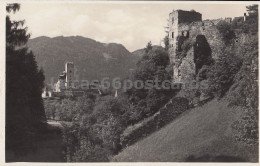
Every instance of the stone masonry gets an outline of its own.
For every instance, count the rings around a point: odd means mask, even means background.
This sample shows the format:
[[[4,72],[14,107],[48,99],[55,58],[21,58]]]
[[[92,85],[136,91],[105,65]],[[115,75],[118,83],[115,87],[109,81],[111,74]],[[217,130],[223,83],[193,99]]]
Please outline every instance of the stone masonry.
[[[173,10],[169,15],[168,27],[169,41],[169,52],[170,60],[173,65],[173,78],[175,82],[181,82],[185,80],[188,75],[196,75],[197,69],[196,59],[195,59],[198,49],[194,48],[194,46],[188,51],[186,56],[181,58],[177,57],[177,54],[182,51],[182,46],[184,42],[188,39],[192,41],[192,43],[196,44],[197,48],[199,48],[201,43],[196,41],[198,36],[204,36],[210,48],[210,58],[216,59],[218,55],[224,46],[221,36],[218,31],[216,27],[217,23],[222,20],[231,23],[233,18],[218,19],[212,20],[202,20],[202,15],[195,11]],[[245,17],[236,17],[242,19]]]

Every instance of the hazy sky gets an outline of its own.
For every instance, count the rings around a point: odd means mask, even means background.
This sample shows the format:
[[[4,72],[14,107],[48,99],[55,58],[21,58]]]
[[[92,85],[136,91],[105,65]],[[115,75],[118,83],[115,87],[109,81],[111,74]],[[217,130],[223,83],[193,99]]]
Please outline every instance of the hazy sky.
[[[189,10],[194,9],[202,14],[203,19],[209,19],[242,16],[246,10],[245,5],[239,4],[230,4],[218,5],[214,4],[206,5],[198,4],[194,5],[188,4],[149,4],[137,3],[133,4],[98,3],[65,3],[61,4],[55,3],[21,3],[21,10],[12,17],[16,19],[25,19],[30,32],[33,38],[40,36],[47,36],[51,37],[60,36],[75,36],[77,35],[91,38],[98,41],[107,43],[112,42],[121,43],[130,51],[145,47],[148,41],[152,41],[154,45],[160,44],[160,40],[165,36],[164,27],[167,23],[168,14],[174,9],[178,9]]]

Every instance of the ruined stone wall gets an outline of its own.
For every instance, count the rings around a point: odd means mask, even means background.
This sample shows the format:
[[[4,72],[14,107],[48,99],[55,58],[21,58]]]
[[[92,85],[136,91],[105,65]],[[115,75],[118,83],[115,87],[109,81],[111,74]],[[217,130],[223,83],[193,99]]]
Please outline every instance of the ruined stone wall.
[[[175,56],[177,51],[181,48],[179,46],[183,43],[180,41],[184,41],[184,38],[181,37],[183,36],[179,34],[179,24],[188,24],[194,21],[200,21],[202,20],[202,16],[200,13],[193,11],[174,10],[169,15],[169,41],[170,51],[171,51],[173,56]],[[171,57],[170,59],[173,64],[174,61],[172,61],[176,57]],[[183,35],[187,37],[189,34],[184,32],[184,34]]]
[[[73,62],[68,62],[65,64],[66,78],[66,86],[67,88],[71,88],[74,80],[74,66]]]
[[[225,47],[225,45],[222,39],[222,35],[219,32],[216,25],[221,21],[225,21],[231,24],[232,22],[237,21],[244,21],[243,17],[237,17],[232,20],[232,18],[219,19],[209,20],[201,20],[201,14],[193,11],[188,11],[176,10],[169,14],[169,51],[170,61],[173,65],[173,69],[174,73],[173,78],[176,81],[180,81],[184,79],[184,75],[189,75],[195,74],[198,69],[196,66],[196,63],[194,59],[196,56],[196,49],[194,52],[194,47],[190,49],[185,57],[179,57],[181,50],[182,52],[182,47],[183,43],[187,40],[191,40],[191,44],[196,42],[196,37],[200,35],[204,35],[209,46],[211,50],[211,55],[212,59],[218,59],[218,56],[221,55]],[[238,47],[239,51],[239,45],[245,42],[247,38],[241,34],[236,34],[237,38],[233,42],[235,47]],[[187,71],[191,72],[188,74]]]
[[[197,36],[200,35],[204,35],[212,50],[212,55],[213,59],[216,58],[221,48],[224,47],[224,44],[222,40],[221,36],[218,31],[216,27],[213,22],[208,21],[202,22],[194,22],[188,25],[180,25],[179,30],[180,31],[179,34],[181,34],[183,30],[184,31],[188,31],[189,33],[189,39],[195,42]]]
[[[202,15],[199,13],[195,11],[189,11],[177,10],[178,16],[178,24],[183,23],[190,23],[196,21],[201,21],[202,19]]]
[[[183,23],[178,25],[178,31],[177,38],[181,38],[179,37],[182,36],[186,38],[186,40],[191,40],[193,44],[196,40],[197,35],[204,35],[211,49],[212,54],[211,55],[213,59],[216,59],[219,54],[221,53],[222,49],[224,46],[221,36],[218,31],[216,27],[215,23],[209,20],[205,20],[207,21],[192,22],[191,24],[183,24]],[[189,51],[184,59],[180,60],[183,61],[179,64],[175,64],[173,69],[174,73],[174,80],[182,81],[188,79],[183,77],[185,76],[183,75],[190,75],[194,74],[196,70],[196,66],[194,60],[194,51],[192,48],[192,51]],[[177,41],[176,42],[176,47],[171,48],[171,51],[169,51],[169,54],[171,58],[172,62],[176,62],[180,59],[176,59],[176,55],[178,51],[182,51],[180,49],[184,41],[180,40],[179,40]],[[190,74],[187,73],[189,70]],[[185,69],[185,65],[186,67],[188,69]]]
[[[170,62],[170,63],[174,64],[176,60],[175,51],[176,53],[175,48],[171,47],[168,49],[168,51]]]
[[[176,43],[176,38],[178,35],[178,11],[174,11],[169,14],[169,45],[171,49],[173,55],[175,55]],[[173,57],[171,58],[169,58],[173,60],[175,58]],[[172,63],[175,61],[171,61]]]
[[[182,61],[177,70],[178,72],[178,79],[177,77],[178,82],[182,82],[182,81],[186,82],[192,80],[194,77],[195,79],[196,72],[195,74],[196,67],[194,61],[194,48],[192,47],[187,53],[186,57],[183,58]]]

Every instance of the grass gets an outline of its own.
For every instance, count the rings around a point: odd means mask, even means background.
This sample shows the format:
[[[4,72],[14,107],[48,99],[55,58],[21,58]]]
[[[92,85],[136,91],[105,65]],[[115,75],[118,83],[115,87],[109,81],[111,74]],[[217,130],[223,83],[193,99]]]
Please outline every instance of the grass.
[[[141,127],[147,123],[149,121],[153,119],[156,114],[157,114],[159,113],[155,113],[154,115],[147,118],[146,118],[140,122],[136,124],[130,126],[126,128],[126,129],[123,133],[122,135],[126,136],[130,134],[135,130]]]
[[[172,122],[160,130],[154,133],[142,140],[126,148],[112,159],[112,161],[127,162],[177,162],[188,161],[192,162],[201,161],[236,162],[237,161],[258,162],[258,147],[253,147],[234,140],[234,135],[235,131],[231,128],[231,124],[236,120],[239,119],[242,112],[242,108],[236,107],[227,107],[227,104],[224,100],[220,101],[214,100],[200,107],[195,108],[185,112]]]

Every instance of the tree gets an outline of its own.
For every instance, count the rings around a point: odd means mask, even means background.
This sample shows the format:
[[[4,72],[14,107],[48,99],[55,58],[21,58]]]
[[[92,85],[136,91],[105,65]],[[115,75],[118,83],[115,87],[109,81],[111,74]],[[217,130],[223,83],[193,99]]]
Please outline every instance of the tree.
[[[170,49],[169,48],[169,38],[168,33],[164,38],[165,51],[166,50]]]
[[[250,6],[246,6],[247,10],[249,14],[249,16],[258,16],[258,5],[248,5]]]
[[[258,104],[259,106],[258,83],[258,75],[257,71],[258,67],[258,36],[252,36],[251,39],[246,42],[241,48],[242,50],[240,55],[243,59],[243,63],[241,67],[234,80],[234,83],[230,89],[228,96],[231,105],[237,105],[244,109],[240,119],[239,119],[231,126],[238,131],[236,136],[238,140],[251,144],[257,145],[259,141],[258,133],[259,129],[258,125],[259,123],[258,119],[259,115],[259,109]]]
[[[249,5],[251,6],[246,6],[249,16],[246,19],[245,23],[242,28],[245,33],[252,33],[250,34],[254,35],[258,33],[258,5]]]
[[[225,43],[226,44],[230,44],[232,39],[236,38],[235,37],[235,34],[231,27],[231,24],[230,24],[225,21],[220,21],[216,26],[216,27],[221,35],[223,40]]]
[[[163,87],[162,83],[166,81],[171,82],[172,73],[169,69],[170,62],[168,54],[164,49],[157,49],[150,51],[144,55],[142,59],[137,63],[137,67],[134,73],[132,82],[143,82],[144,86],[143,88],[134,87],[128,90],[127,93],[129,97],[130,102],[132,103],[134,107],[131,114],[130,123],[135,123],[147,117],[153,115],[157,111],[158,111],[161,106],[172,97],[175,93],[173,89]],[[148,86],[148,81],[150,82]]]
[[[26,146],[28,150],[32,148],[33,140],[35,140],[35,135],[40,134],[36,132],[44,128],[46,120],[43,103],[41,96],[44,78],[43,70],[39,70],[33,54],[25,45],[31,35],[27,33],[27,27],[24,27],[24,21],[11,21],[9,14],[6,17],[6,148],[7,152],[11,151],[16,153],[20,149]],[[9,13],[13,12],[14,13],[20,9],[20,4],[8,4],[5,10]],[[6,152],[6,160],[12,160],[10,157]],[[23,151],[24,154],[27,151]]]
[[[219,56],[214,65],[213,64],[207,74],[207,78],[209,78],[209,86],[210,84],[208,91],[218,97],[223,97],[230,88],[233,85],[236,74],[237,74],[241,67],[243,62],[241,58],[237,56],[236,55],[232,50],[232,48],[225,48],[227,49],[223,51],[223,54]]]
[[[9,15],[7,15],[6,18],[6,46],[8,50],[10,49],[14,49],[15,47],[25,45],[29,38],[30,38],[30,34],[27,33],[27,27],[23,27],[25,21],[24,20],[20,21],[11,21]],[[6,11],[9,13],[14,12],[12,13],[16,13],[20,8],[20,5],[16,3],[14,4],[8,4],[6,7]]]
[[[146,48],[145,49],[146,54],[147,53],[151,50],[152,50],[152,44],[150,40],[147,44]]]

